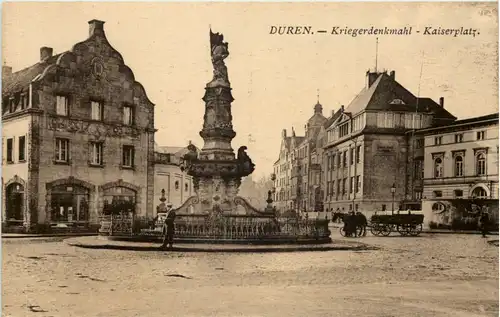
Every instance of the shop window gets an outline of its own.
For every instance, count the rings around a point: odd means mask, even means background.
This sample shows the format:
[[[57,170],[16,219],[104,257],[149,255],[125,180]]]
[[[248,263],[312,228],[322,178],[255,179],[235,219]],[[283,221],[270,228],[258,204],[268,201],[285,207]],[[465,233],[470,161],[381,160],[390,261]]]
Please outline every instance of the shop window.
[[[89,190],[81,186],[70,184],[54,186],[51,191],[51,222],[87,222],[89,219]]]

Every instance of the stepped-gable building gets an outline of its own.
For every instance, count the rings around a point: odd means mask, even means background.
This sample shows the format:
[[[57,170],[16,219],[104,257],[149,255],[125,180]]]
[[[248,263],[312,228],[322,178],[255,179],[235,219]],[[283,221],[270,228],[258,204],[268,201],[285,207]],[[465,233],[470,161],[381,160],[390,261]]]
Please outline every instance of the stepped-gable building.
[[[368,72],[366,74],[366,85],[347,107],[341,109],[341,113],[326,130],[326,143],[324,151],[326,165],[325,174],[326,183],[325,206],[330,211],[344,211],[359,210],[369,216],[376,211],[398,209],[407,197],[407,186],[408,180],[407,169],[409,157],[413,157],[406,132],[416,129],[440,125],[453,122],[456,118],[445,109],[443,99],[439,104],[428,98],[418,98],[395,80],[395,72]]]
[[[133,72],[125,63],[123,56],[111,46],[105,35],[103,21],[93,20],[89,22],[89,35],[87,39],[74,45],[69,51],[54,55],[51,47],[40,48],[40,60],[35,64],[16,72],[4,66],[2,74],[2,110],[3,132],[2,185],[3,194],[2,222],[4,227],[32,229],[38,225],[65,227],[98,225],[100,214],[115,201],[123,202],[139,216],[153,216],[154,156],[154,105],[148,98],[144,87],[136,81]]]
[[[294,190],[294,186],[292,183],[292,161],[294,154],[294,149],[301,143],[304,138],[303,136],[296,136],[294,128],[292,128],[292,135],[288,137],[286,129],[282,129],[282,138],[280,148],[279,157],[273,166],[274,171],[271,178],[274,183],[273,188],[275,205],[278,211],[283,212],[293,209],[293,200],[295,199]]]

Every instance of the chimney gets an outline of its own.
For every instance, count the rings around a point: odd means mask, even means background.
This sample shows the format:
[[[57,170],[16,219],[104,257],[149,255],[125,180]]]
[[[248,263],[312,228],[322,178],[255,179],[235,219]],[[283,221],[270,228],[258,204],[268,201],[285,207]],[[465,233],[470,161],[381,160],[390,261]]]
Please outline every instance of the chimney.
[[[391,71],[390,74],[390,78],[393,80],[395,80],[395,71]]]
[[[367,71],[366,76],[366,88],[370,88],[377,79],[379,75],[379,73],[377,72],[373,72]]]
[[[283,129],[282,132],[282,138],[286,138],[287,134],[287,133],[286,129]]]
[[[12,67],[8,66],[4,66],[6,65],[2,66],[2,77],[11,75],[12,73]]]
[[[344,110],[344,105],[341,105],[341,111],[343,114]]]
[[[53,48],[49,47],[41,47],[40,50],[40,61],[42,62],[49,58],[50,57],[52,57],[53,53]]]
[[[440,97],[439,102],[440,106],[444,108],[444,97]]]
[[[94,19],[88,22],[89,26],[89,37],[91,37],[94,35],[104,35],[104,30],[103,25],[106,22]]]
[[[335,110],[331,110],[331,117],[333,117],[335,113]]]

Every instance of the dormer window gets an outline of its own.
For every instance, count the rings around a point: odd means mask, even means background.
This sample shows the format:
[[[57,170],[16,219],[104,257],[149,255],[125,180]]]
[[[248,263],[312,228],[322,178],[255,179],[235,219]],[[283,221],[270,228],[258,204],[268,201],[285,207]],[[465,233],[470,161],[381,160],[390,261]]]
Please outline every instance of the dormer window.
[[[26,109],[28,106],[28,102],[29,102],[28,98],[28,94],[26,93],[21,96],[21,109]]]
[[[10,98],[9,101],[9,111],[10,113],[14,113],[16,109],[15,99],[14,98]]]
[[[395,99],[391,101],[390,104],[395,105],[405,105],[405,102],[403,100],[399,99]]]
[[[56,114],[62,116],[68,116],[69,114],[69,108],[68,97],[66,96],[59,95],[57,96],[56,97]]]

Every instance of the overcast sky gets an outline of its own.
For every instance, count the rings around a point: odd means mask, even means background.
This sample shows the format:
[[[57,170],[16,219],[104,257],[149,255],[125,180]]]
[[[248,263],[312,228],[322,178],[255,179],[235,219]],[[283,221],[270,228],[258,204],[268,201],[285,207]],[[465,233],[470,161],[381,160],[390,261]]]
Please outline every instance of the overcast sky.
[[[233,149],[247,144],[249,154],[256,164],[256,176],[270,173],[278,155],[282,129],[294,126],[297,134],[303,134],[304,124],[312,114],[319,89],[325,115],[351,101],[364,85],[366,70],[375,66],[375,36],[336,36],[328,34],[281,36],[268,34],[272,25],[302,25],[330,31],[332,27],[396,27],[413,26],[414,34],[410,36],[379,36],[378,69],[396,70],[396,80],[417,95],[421,65],[423,60],[423,74],[420,83],[420,96],[437,100],[443,95],[446,108],[460,119],[498,111],[498,24],[496,4],[426,3],[287,3],[88,3],[3,3],[3,28],[2,37],[3,61],[17,71],[38,61],[40,46],[50,46],[58,53],[71,49],[72,45],[87,38],[89,19],[105,20],[105,30],[108,40],[122,55],[146,90],[150,99],[156,104],[156,140],[159,145],[183,146],[190,140],[201,147],[202,141],[198,134],[201,129],[204,111],[204,86],[213,77],[209,49],[209,24],[215,32],[222,32],[229,45],[230,55],[226,61],[235,100],[232,109],[237,136],[233,141]],[[415,29],[423,30],[425,26],[452,28],[461,27],[478,29],[480,34],[476,37],[466,36],[453,37],[416,35]],[[249,134],[255,142],[249,143]]]

